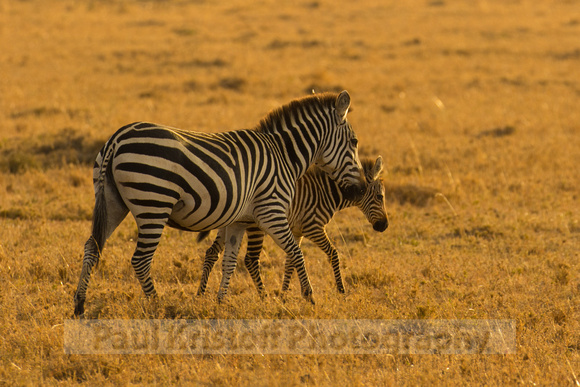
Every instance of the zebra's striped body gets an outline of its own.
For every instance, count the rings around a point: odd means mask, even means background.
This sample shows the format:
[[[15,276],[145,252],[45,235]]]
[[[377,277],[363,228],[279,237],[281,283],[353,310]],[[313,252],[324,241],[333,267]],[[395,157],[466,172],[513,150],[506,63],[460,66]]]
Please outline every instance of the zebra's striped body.
[[[353,206],[358,207],[376,231],[383,232],[388,226],[388,220],[384,198],[384,186],[379,176],[382,170],[382,159],[380,155],[376,160],[368,159],[361,160],[367,184],[365,192],[362,197],[352,200],[343,195],[339,186],[330,176],[318,169],[311,169],[301,178],[297,182],[296,193],[289,210],[288,219],[291,230],[299,246],[303,236],[315,243],[318,247],[326,253],[333,270],[338,292],[344,293],[344,287],[340,271],[339,254],[328,238],[325,227],[337,211]],[[259,293],[263,293],[264,289],[259,267],[259,256],[261,252],[265,233],[257,227],[252,226],[247,229],[247,251],[244,262],[254,282]],[[221,229],[211,247],[207,250],[203,266],[203,272],[198,294],[204,294],[210,272],[224,246],[224,233]],[[291,261],[287,258],[282,290],[288,290],[291,277],[294,270]]]
[[[218,297],[223,298],[233,271],[243,233],[248,224],[258,224],[291,256],[299,274],[304,297],[310,298],[312,290],[304,267],[303,256],[289,229],[286,214],[294,193],[296,180],[313,164],[317,164],[337,179],[349,194],[355,196],[362,193],[364,183],[358,158],[356,137],[346,118],[350,102],[349,94],[345,91],[339,94],[320,94],[293,101],[272,112],[261,121],[257,128],[212,134],[192,132],[146,123],[135,123],[119,129],[107,142],[97,157],[94,168],[95,204],[92,235],[86,243],[82,270],[75,298],[75,315],[82,314],[92,267],[97,263],[104,243],[130,211],[139,227],[137,245],[131,261],[145,294],[152,297],[156,294],[150,274],[151,261],[166,225],[188,231],[204,231],[225,227],[224,274]]]

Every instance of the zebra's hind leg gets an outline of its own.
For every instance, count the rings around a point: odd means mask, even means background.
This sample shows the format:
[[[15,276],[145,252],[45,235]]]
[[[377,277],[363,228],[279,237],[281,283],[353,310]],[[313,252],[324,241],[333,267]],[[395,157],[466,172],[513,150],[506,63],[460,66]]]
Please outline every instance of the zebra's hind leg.
[[[243,236],[245,230],[247,226],[246,224],[235,223],[225,228],[225,250],[222,262],[222,277],[218,294],[218,302],[222,301],[226,295],[229,287],[229,283],[237,263],[237,257]]]
[[[106,241],[126,216],[129,210],[119,196],[118,192],[115,187],[106,183],[97,190],[96,196],[95,207],[93,213],[93,222],[91,235],[88,239],[85,244],[82,268],[77,289],[74,296],[74,316],[80,316],[84,314],[84,305],[89,282],[93,267],[97,265],[103,248]]]
[[[136,248],[131,260],[132,266],[145,294],[149,298],[155,298],[157,295],[150,273],[152,259],[160,241],[163,230],[168,218],[154,217],[155,214],[142,214],[136,216],[138,227],[138,236]]]
[[[263,247],[264,236],[265,236],[264,232],[257,227],[252,227],[247,230],[248,241],[247,239],[247,252],[244,261],[244,263],[253,281],[260,296],[264,297],[264,287],[261,276],[260,271],[259,257]]]
[[[92,234],[85,244],[82,268],[78,285],[74,297],[74,316],[82,316],[84,313],[84,305],[88,286],[92,270],[92,269],[98,262],[100,255],[100,249]]]
[[[218,259],[219,255],[224,249],[224,239],[225,229],[220,229],[218,233],[216,238],[211,246],[206,252],[203,265],[202,271],[202,275],[199,288],[197,294],[199,296],[204,294],[206,289],[209,276],[213,267],[215,263]]]

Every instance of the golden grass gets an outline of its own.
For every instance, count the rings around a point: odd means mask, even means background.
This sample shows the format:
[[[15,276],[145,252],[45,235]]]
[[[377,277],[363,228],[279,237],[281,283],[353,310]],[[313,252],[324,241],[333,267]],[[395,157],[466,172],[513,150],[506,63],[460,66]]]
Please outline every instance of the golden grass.
[[[490,1],[462,2],[417,0],[401,2],[345,2],[307,1],[296,3],[234,1],[219,5],[202,1],[29,1],[0,1],[0,325],[0,383],[27,385],[84,382],[94,384],[160,383],[271,384],[505,384],[580,384],[580,312],[578,172],[580,140],[580,14],[574,2]],[[73,313],[72,297],[80,271],[83,245],[89,233],[93,201],[91,163],[100,145],[120,126],[138,119],[209,132],[254,126],[270,109],[313,90],[320,91],[348,89],[353,99],[351,121],[361,141],[361,156],[384,156],[391,226],[384,234],[375,233],[356,210],[339,213],[327,228],[341,253],[347,294],[338,296],[326,257],[309,242],[302,244],[317,303],[311,307],[300,298],[296,281],[285,303],[273,294],[281,285],[284,256],[268,239],[262,261],[265,284],[271,295],[261,302],[246,272],[239,269],[232,280],[231,295],[223,306],[216,303],[219,269],[211,275],[207,297],[195,298],[201,270],[201,259],[208,243],[195,244],[195,235],[167,229],[153,265],[153,273],[160,296],[159,309],[152,313],[129,263],[136,233],[132,219],[126,220],[109,241],[88,293],[88,318],[208,318],[515,319],[517,324],[517,354],[492,356],[394,355],[360,356],[84,356],[63,354],[63,321]]]

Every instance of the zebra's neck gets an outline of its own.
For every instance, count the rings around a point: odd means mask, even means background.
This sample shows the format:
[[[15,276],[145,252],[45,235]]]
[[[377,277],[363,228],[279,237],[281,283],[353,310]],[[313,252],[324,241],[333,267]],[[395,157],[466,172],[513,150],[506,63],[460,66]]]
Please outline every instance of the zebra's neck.
[[[269,134],[278,150],[282,162],[286,165],[292,176],[296,180],[303,176],[311,165],[313,165],[319,155],[323,144],[323,134],[321,128],[314,125],[300,127],[294,121],[283,122],[278,131],[268,133]]]
[[[333,111],[337,96],[331,93],[314,95],[295,100],[269,113],[258,125],[257,130],[269,136],[273,141],[282,161],[286,164],[293,177],[297,179],[304,175],[309,166],[322,157],[321,153],[327,143],[330,132],[337,125]]]
[[[275,134],[276,142],[279,146],[282,161],[287,167],[291,173],[292,177],[296,180],[303,176],[308,168],[314,161],[311,152],[305,153],[300,153],[290,137],[286,134]]]
[[[337,182],[331,178],[328,174],[320,170],[316,172],[318,174],[317,178],[322,180],[322,184],[320,186],[320,190],[327,198],[324,202],[332,203],[332,207],[333,213],[343,210],[343,209],[357,205],[358,203],[354,201],[348,200],[345,198]]]

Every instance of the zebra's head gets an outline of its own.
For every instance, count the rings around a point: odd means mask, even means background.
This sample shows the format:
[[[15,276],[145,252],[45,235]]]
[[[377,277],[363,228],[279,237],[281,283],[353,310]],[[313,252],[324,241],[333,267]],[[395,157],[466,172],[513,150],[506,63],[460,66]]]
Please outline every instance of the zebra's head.
[[[365,215],[367,219],[375,231],[384,232],[388,226],[388,218],[385,201],[385,190],[383,182],[380,177],[383,167],[382,157],[378,156],[376,160],[368,159],[361,160],[367,184],[365,193],[361,199],[357,201],[357,205]]]
[[[323,141],[320,157],[316,161],[317,166],[331,176],[338,184],[341,189],[344,196],[349,200],[355,200],[364,194],[366,186],[361,164],[358,155],[358,140],[350,124],[347,119],[347,114],[350,107],[350,97],[347,91],[342,91],[336,98],[332,112],[332,126],[327,139]]]

